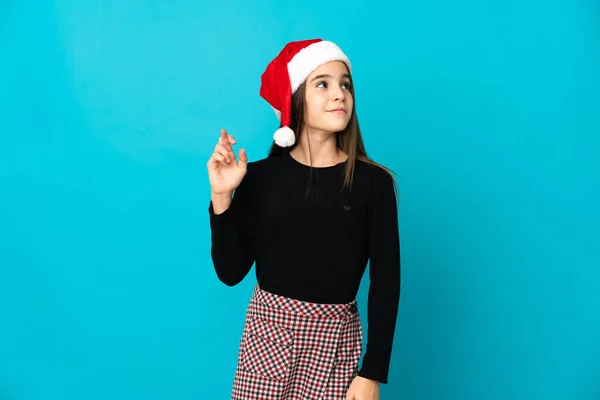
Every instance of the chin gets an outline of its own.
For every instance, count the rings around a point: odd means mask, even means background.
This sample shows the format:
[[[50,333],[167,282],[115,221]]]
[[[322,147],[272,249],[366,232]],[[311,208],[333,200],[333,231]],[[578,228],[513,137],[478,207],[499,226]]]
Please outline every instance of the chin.
[[[337,126],[332,127],[330,130],[330,131],[335,132],[340,132],[344,130],[348,126],[347,122],[346,124],[341,124]]]
[[[340,132],[347,128],[348,123],[339,123],[337,124],[331,124],[325,125],[320,128],[324,131],[331,132]]]
[[[341,121],[337,123],[316,124],[314,125],[306,125],[311,129],[317,130],[319,131],[335,133],[343,131],[347,126],[349,122],[350,121],[344,122]]]

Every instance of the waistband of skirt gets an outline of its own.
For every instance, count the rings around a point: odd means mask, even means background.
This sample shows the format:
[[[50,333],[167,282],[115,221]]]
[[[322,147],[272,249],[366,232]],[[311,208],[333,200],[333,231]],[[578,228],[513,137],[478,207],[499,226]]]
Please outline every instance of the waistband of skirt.
[[[323,303],[314,303],[290,298],[262,290],[259,285],[256,285],[251,300],[252,302],[262,304],[268,307],[277,308],[287,312],[313,317],[326,318],[341,318],[350,316],[358,313],[357,308],[357,303],[356,299],[348,303],[331,304]]]

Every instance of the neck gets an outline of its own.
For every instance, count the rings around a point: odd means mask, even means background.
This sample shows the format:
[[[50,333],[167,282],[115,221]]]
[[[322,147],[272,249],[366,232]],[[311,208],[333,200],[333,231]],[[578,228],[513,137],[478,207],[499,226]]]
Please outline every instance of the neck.
[[[315,167],[323,167],[335,165],[346,160],[347,156],[342,150],[337,147],[336,133],[314,132],[309,133],[305,130],[300,136],[298,144],[290,151],[290,155],[298,161],[306,165],[311,165]]]

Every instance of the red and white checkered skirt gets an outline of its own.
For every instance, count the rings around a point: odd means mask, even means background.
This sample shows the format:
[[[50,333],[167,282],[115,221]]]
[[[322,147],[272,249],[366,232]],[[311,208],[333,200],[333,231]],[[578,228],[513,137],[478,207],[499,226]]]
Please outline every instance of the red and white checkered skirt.
[[[346,304],[325,304],[305,302],[270,293],[260,289],[257,285],[251,298],[247,312],[245,325],[240,344],[238,362],[233,385],[231,400],[343,400],[352,381],[357,374],[358,363],[362,352],[363,333],[357,307],[356,300]]]

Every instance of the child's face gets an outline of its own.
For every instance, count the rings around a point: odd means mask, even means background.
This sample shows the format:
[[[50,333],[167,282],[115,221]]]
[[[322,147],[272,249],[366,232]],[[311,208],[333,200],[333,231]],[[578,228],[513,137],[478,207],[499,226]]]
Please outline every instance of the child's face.
[[[350,89],[351,82],[346,65],[340,61],[334,61],[323,65],[318,68],[310,74],[306,81],[306,86],[305,99],[306,103],[305,110],[305,125],[312,130],[318,130],[332,133],[342,131],[348,123],[352,114],[353,106],[353,98]]]

